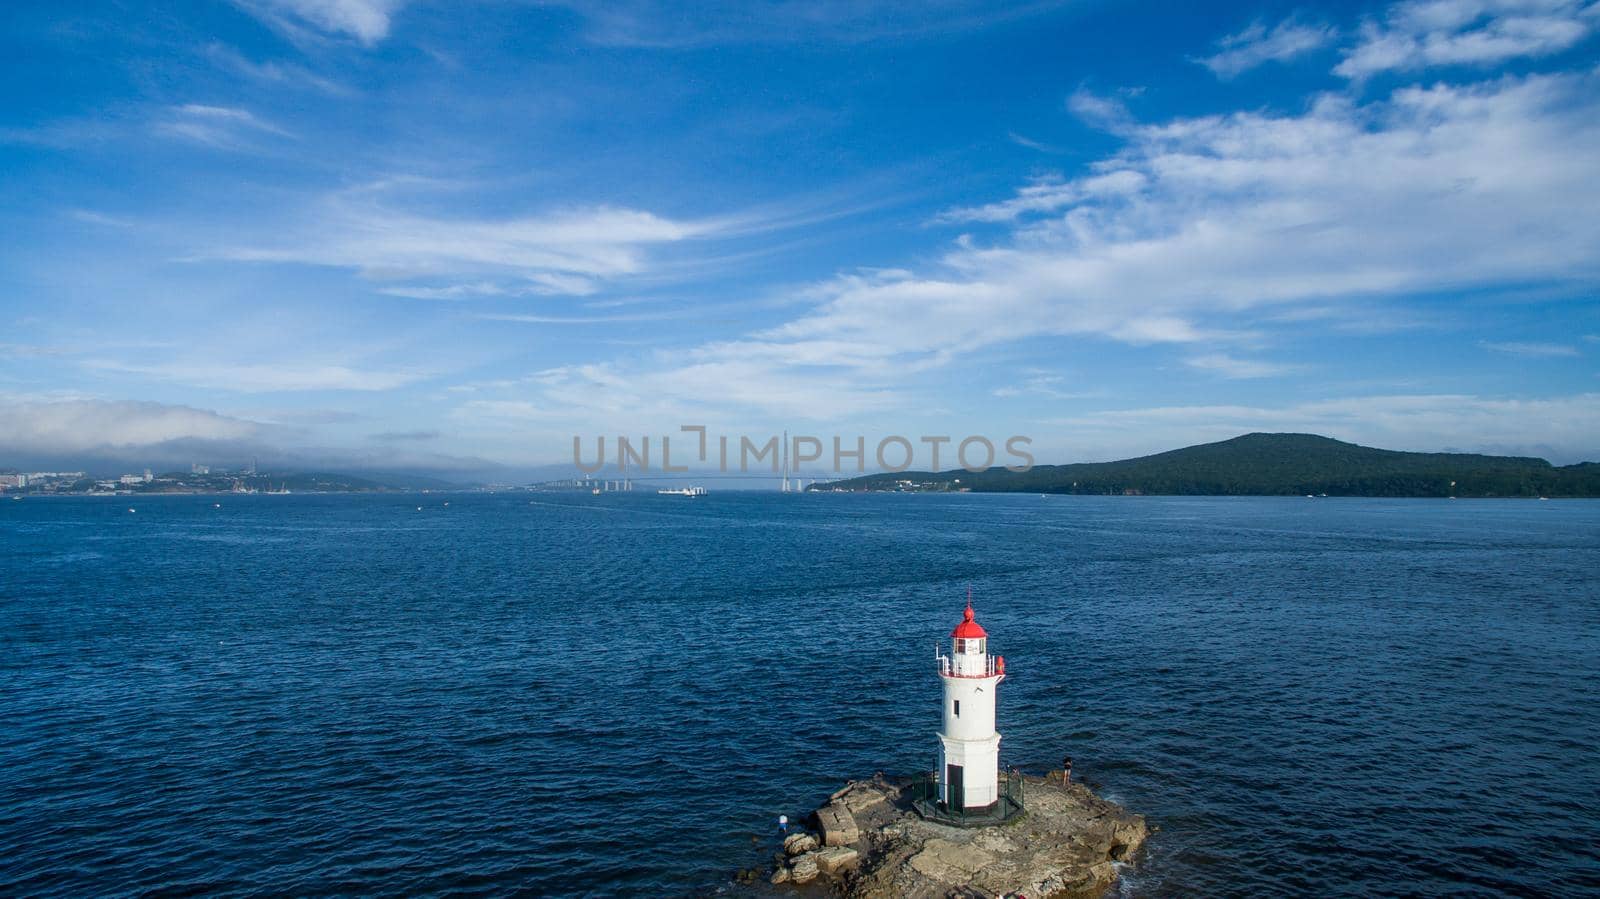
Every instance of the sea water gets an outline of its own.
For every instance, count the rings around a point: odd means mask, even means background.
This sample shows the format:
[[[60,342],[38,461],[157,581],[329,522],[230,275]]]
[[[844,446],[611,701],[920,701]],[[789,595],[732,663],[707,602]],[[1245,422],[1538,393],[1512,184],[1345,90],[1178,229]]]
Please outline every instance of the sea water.
[[[848,778],[931,768],[939,716],[934,650],[958,621],[968,592],[1009,672],[998,702],[1003,764],[1039,773],[1071,755],[1076,776],[1161,828],[1124,874],[1123,895],[1580,894],[1600,886],[1600,502],[713,493],[696,499],[639,493],[72,498],[0,502],[0,894],[121,895],[140,893],[678,895],[732,892],[731,873],[769,857],[778,814],[802,815]]]

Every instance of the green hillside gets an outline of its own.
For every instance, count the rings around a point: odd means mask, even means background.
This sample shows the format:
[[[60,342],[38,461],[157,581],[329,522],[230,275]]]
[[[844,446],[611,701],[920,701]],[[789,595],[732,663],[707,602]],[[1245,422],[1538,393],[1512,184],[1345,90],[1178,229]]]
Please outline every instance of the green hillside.
[[[1039,466],[1021,474],[996,467],[977,474],[963,470],[872,475],[824,485],[821,489],[1022,492],[1082,494],[1247,495],[1286,495],[1460,497],[1600,496],[1600,465],[1589,462],[1559,468],[1542,459],[1469,454],[1400,452],[1360,446],[1316,435],[1252,433],[1231,439],[1123,461]]]

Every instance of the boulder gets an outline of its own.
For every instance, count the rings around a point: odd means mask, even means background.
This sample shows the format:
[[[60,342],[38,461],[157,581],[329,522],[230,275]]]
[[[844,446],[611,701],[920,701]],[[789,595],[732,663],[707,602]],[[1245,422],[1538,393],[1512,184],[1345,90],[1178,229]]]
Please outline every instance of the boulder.
[[[795,884],[804,884],[816,879],[820,871],[816,852],[802,855],[794,859],[792,866],[789,870],[790,878]]]
[[[859,864],[860,856],[856,849],[845,847],[829,847],[816,853],[817,864],[822,873],[832,876],[837,875],[844,871],[853,869]]]
[[[832,802],[817,811],[817,818],[823,832],[823,844],[830,847],[837,846],[854,846],[860,839],[860,832],[855,820],[848,808],[837,802]]]
[[[770,882],[775,885],[789,882],[791,878],[790,868],[779,866],[770,878]]]
[[[801,832],[792,834],[783,840],[784,853],[789,856],[796,856],[815,850],[820,846],[817,838],[810,834]]]

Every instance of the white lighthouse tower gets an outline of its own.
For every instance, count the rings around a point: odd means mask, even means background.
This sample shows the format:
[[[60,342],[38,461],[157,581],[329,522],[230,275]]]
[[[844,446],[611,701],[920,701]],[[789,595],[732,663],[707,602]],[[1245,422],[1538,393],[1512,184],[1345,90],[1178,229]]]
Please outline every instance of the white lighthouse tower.
[[[976,621],[969,596],[963,619],[952,632],[952,650],[949,656],[936,654],[943,691],[943,709],[936,774],[938,797],[951,810],[985,809],[999,801],[999,748],[1001,737],[995,726],[997,685],[1004,679],[1004,659],[987,654],[987,633]]]

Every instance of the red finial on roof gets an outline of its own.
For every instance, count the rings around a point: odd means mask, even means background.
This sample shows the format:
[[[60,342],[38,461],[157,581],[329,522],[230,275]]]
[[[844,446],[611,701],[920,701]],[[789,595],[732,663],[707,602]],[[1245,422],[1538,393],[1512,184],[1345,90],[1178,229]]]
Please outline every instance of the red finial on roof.
[[[963,621],[953,630],[951,636],[957,638],[987,638],[987,633],[975,620],[974,612],[971,603],[969,587],[969,598],[964,613]]]

